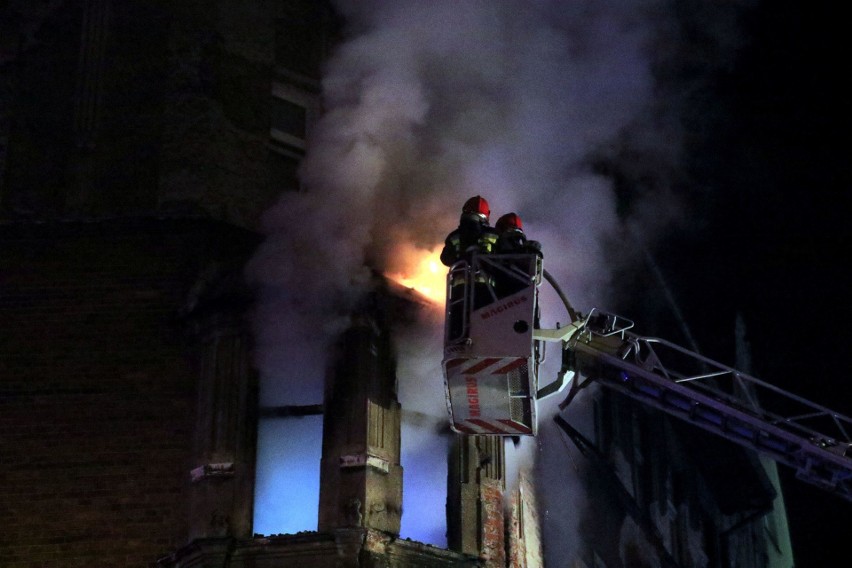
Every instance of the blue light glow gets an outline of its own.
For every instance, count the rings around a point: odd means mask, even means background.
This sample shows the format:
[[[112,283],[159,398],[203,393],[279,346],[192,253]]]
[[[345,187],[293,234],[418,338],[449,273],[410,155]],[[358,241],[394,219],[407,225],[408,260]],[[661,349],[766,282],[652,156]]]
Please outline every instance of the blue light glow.
[[[319,494],[320,465],[322,442],[322,415],[261,420],[258,432],[258,447],[254,520],[254,532],[265,535],[280,534],[290,534],[302,531],[313,531],[317,529]]]
[[[447,436],[436,434],[434,424],[423,425],[403,422],[402,431],[402,449],[401,462],[404,470],[403,477],[403,510],[400,533],[402,537],[444,548],[447,546],[446,532],[447,464]]]

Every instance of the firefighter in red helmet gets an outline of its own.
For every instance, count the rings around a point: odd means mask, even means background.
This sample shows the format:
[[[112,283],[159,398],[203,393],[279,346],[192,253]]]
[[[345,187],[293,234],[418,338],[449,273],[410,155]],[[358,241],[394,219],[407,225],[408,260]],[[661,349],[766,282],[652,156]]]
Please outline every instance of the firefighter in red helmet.
[[[521,218],[516,213],[512,212],[500,217],[495,225],[498,235],[498,239],[495,245],[495,253],[502,255],[524,255],[516,257],[520,273],[528,273],[530,268],[528,255],[533,254],[538,257],[537,263],[541,262],[542,254],[540,242],[527,239],[523,229]],[[499,298],[504,298],[521,291],[530,284],[508,274],[498,274],[494,287]],[[539,328],[539,312],[537,306],[534,318],[534,327]],[[541,269],[539,264],[536,273]]]
[[[490,208],[487,201],[482,197],[478,195],[467,200],[463,206],[458,228],[451,232],[447,237],[440,257],[443,264],[451,266],[458,261],[469,257],[473,252],[480,253],[491,253],[497,240],[497,233],[489,224]]]
[[[523,230],[523,225],[520,217],[516,213],[512,212],[500,217],[495,225],[498,235],[494,250],[497,254],[528,253],[536,254],[541,257],[542,253],[540,243],[532,240],[528,240]]]
[[[489,224],[490,208],[487,200],[478,195],[467,200],[463,207],[458,227],[447,236],[440,258],[443,264],[451,267],[463,260],[470,262],[473,255],[492,253],[497,239],[497,233]],[[471,273],[469,264],[466,268],[461,266],[453,268],[447,309],[449,324],[448,337],[452,340],[463,338],[465,331],[465,302],[471,301],[474,308],[480,307],[492,297],[488,292],[492,285],[492,279],[490,275],[481,270]],[[471,295],[465,295],[467,281],[471,287]]]
[[[476,214],[480,216],[484,219],[487,224],[490,216],[490,207],[486,199],[478,195],[467,200],[462,209],[463,213],[468,214]]]

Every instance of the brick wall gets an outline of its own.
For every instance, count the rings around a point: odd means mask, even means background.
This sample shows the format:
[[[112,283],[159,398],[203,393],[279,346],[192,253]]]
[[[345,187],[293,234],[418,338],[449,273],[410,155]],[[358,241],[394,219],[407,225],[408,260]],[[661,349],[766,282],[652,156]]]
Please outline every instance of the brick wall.
[[[480,557],[483,561],[483,565],[489,568],[503,568],[506,564],[505,537],[503,503],[503,488],[501,480],[483,479],[480,486],[480,495],[482,511],[482,541]]]
[[[0,224],[0,527],[0,555],[3,567],[145,566],[185,542],[193,433],[196,378],[192,345],[186,338],[178,317],[187,293],[212,255],[222,252],[215,239],[216,229],[202,221],[127,220],[90,223]]]
[[[541,528],[533,482],[525,471],[519,475],[518,487],[511,491],[510,514],[507,523],[508,554],[507,563],[508,568],[531,568],[544,565],[541,535]]]

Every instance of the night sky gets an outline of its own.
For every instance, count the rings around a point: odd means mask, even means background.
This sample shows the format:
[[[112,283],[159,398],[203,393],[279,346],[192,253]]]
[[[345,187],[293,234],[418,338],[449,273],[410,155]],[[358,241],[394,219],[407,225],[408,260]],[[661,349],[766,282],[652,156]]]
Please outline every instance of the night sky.
[[[763,2],[743,19],[746,40],[732,65],[716,74],[710,90],[697,99],[692,117],[703,128],[689,140],[689,182],[700,189],[692,195],[695,215],[665,238],[655,254],[675,293],[686,320],[704,353],[730,365],[735,312],[743,314],[753,358],[753,375],[848,416],[852,413],[852,361],[847,265],[852,239],[849,156],[850,88],[847,84],[850,65],[844,53],[848,25],[834,10],[800,2]],[[797,567],[839,566],[836,559],[847,557],[852,529],[852,504],[795,479],[791,469],[780,466]]]

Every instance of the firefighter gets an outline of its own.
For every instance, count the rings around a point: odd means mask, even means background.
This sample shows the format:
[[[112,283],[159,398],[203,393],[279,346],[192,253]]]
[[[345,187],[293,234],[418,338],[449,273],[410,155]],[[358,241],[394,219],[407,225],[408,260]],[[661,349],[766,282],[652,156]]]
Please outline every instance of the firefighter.
[[[497,254],[530,253],[542,256],[541,246],[539,242],[527,239],[523,229],[521,218],[516,213],[512,212],[500,217],[495,225],[498,235],[494,249]]]
[[[458,228],[451,232],[447,237],[440,257],[443,264],[450,267],[456,262],[463,259],[468,260],[473,252],[482,253],[488,253],[493,252],[493,247],[497,240],[497,233],[489,224],[490,208],[488,202],[482,197],[477,195],[467,200],[463,206]]]
[[[541,246],[539,242],[527,239],[523,229],[521,218],[516,213],[512,212],[500,217],[495,226],[498,233],[498,237],[495,247],[495,253],[500,254],[526,255],[533,254],[542,259]],[[520,257],[515,260],[505,259],[507,263],[514,264],[520,272],[517,273],[502,272],[497,275],[495,287],[498,298],[507,297],[527,287],[529,283],[520,278],[519,274],[528,274],[534,269],[530,264],[529,257]]]
[[[462,260],[468,261],[468,265],[456,267],[452,274],[448,306],[449,320],[448,340],[460,339],[465,336],[465,313],[472,309],[476,310],[494,299],[490,292],[493,283],[490,275],[481,270],[471,273],[472,268],[470,264],[473,254],[488,254],[492,252],[497,239],[497,232],[489,224],[490,208],[487,200],[478,195],[467,200],[463,206],[458,227],[447,236],[440,258],[444,265],[452,266]],[[471,294],[465,295],[468,280],[471,284]],[[473,304],[465,309],[467,303]]]

